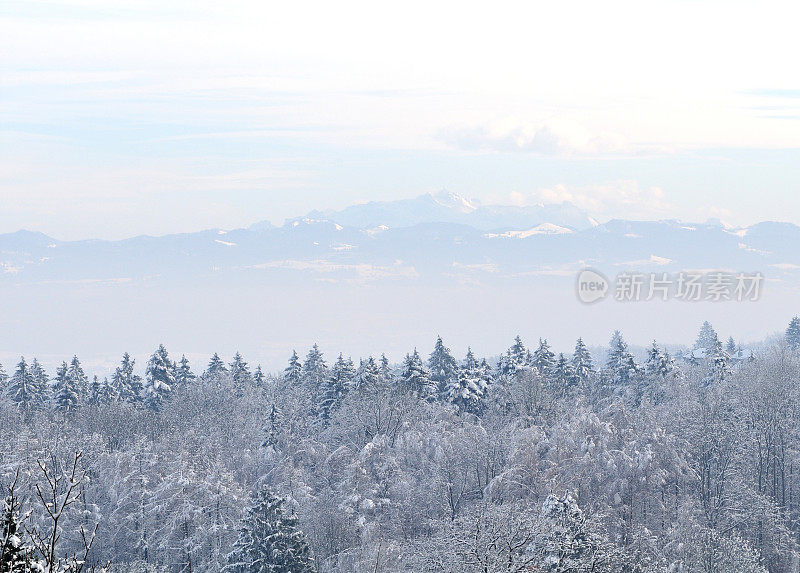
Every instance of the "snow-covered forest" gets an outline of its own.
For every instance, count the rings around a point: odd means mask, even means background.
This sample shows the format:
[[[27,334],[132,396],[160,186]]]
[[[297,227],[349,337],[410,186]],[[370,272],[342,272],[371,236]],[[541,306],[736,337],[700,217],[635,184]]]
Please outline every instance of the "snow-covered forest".
[[[638,357],[616,331],[606,351],[593,355],[580,338],[569,353],[555,353],[544,339],[530,343],[519,338],[498,358],[482,358],[472,350],[456,358],[439,337],[431,350],[413,349],[399,365],[379,356],[355,360],[317,348],[291,354],[284,372],[265,373],[237,353],[229,363],[215,354],[206,365],[194,365],[160,345],[145,365],[125,354],[111,376],[93,376],[75,356],[50,373],[33,356],[0,368],[0,477],[5,489],[2,519],[1,571],[217,572],[394,571],[487,572],[797,572],[800,544],[800,321],[794,318],[783,336],[743,350],[732,338],[724,342],[706,322],[692,348],[672,355],[656,342]]]

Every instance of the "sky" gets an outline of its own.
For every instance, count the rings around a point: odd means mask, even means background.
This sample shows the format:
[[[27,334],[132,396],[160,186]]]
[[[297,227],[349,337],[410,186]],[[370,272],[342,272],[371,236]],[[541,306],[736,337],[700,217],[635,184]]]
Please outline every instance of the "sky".
[[[94,0],[6,0],[0,4],[0,234],[26,227],[61,239],[108,238],[240,227],[265,219],[277,223],[313,209],[341,208],[357,202],[398,199],[445,189],[489,203],[515,204],[572,201],[600,220],[616,217],[700,221],[713,217],[741,226],[764,220],[800,220],[800,77],[795,71],[800,38],[796,32],[798,10],[788,2],[689,1],[432,3]]]

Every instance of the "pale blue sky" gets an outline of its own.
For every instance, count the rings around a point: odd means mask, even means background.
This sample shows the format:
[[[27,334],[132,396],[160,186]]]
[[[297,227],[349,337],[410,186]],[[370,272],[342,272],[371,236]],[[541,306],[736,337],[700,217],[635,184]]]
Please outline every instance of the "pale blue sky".
[[[116,0],[6,1],[0,4],[0,233],[29,227],[63,239],[128,236],[243,226],[265,218],[275,222],[317,208],[334,208],[361,201],[407,197],[444,188],[490,203],[572,200],[598,217],[705,219],[718,216],[740,226],[764,219],[800,221],[800,90],[795,58],[800,49],[791,2],[683,2],[443,3],[305,2],[301,3]]]

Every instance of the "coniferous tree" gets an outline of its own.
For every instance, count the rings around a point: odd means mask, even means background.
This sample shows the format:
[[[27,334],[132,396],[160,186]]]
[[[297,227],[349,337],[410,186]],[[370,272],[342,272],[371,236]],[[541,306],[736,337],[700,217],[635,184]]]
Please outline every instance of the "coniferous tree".
[[[30,365],[30,369],[36,383],[36,390],[38,397],[38,405],[43,406],[50,400],[50,381],[47,373],[35,357]]]
[[[230,363],[230,373],[235,385],[239,388],[242,388],[253,384],[253,379],[247,363],[238,351],[234,355],[234,360]]]
[[[183,354],[176,368],[176,388],[185,388],[196,379],[196,375],[192,371],[188,360]]]
[[[247,511],[232,552],[228,556],[228,565],[222,570],[227,573],[314,573],[316,570],[309,546],[302,531],[299,529],[297,519],[292,512],[285,509],[283,500],[277,497],[267,488],[263,486],[254,497],[253,504]]]
[[[70,379],[75,390],[78,394],[79,400],[83,400],[87,395],[88,391],[89,379],[85,373],[77,356],[73,356],[73,357],[69,364],[67,375]]]
[[[800,316],[796,316],[791,319],[789,326],[787,328],[785,336],[788,347],[793,350],[797,351],[800,347]]]
[[[737,353],[737,345],[733,337],[730,336],[726,344],[725,349],[729,356],[735,356]]]
[[[0,366],[0,393],[4,393],[6,388],[6,384],[8,380],[8,376],[3,367],[1,363]]]
[[[595,372],[594,364],[590,353],[588,349],[581,338],[578,338],[572,358],[572,367],[578,383],[586,387]]]
[[[107,405],[112,403],[117,400],[117,396],[115,388],[109,381],[107,377],[104,377],[99,389],[97,400],[99,405]]]
[[[617,386],[624,386],[630,384],[640,374],[640,370],[628,348],[620,332],[615,330],[611,340],[609,353],[606,365],[606,369],[611,378],[612,383]]]
[[[484,401],[488,390],[488,384],[485,378],[485,373],[481,364],[476,358],[469,347],[467,354],[455,380],[448,385],[447,399],[458,407],[460,411],[479,415],[483,412],[485,405]]]
[[[329,375],[329,369],[317,344],[314,344],[312,348],[310,349],[302,366],[301,375],[301,382],[315,401],[319,396],[323,386],[327,380]]]
[[[156,411],[161,411],[164,403],[172,394],[175,383],[175,379],[174,364],[170,361],[167,351],[162,343],[148,361],[146,372],[145,397],[145,405],[150,409]]]
[[[280,432],[279,425],[280,424],[279,419],[280,415],[276,406],[273,402],[270,406],[270,411],[268,417],[267,424],[264,430],[265,434],[265,437],[261,445],[266,448],[273,448],[277,445],[279,432]]]
[[[30,367],[22,356],[19,362],[14,373],[11,378],[8,385],[8,395],[10,399],[19,409],[28,414],[42,406],[44,397],[42,395],[36,379]]]
[[[525,347],[520,336],[517,335],[513,344],[500,359],[498,366],[498,372],[500,375],[513,376],[518,372],[526,367],[532,365],[532,357],[530,353]]]
[[[260,388],[264,388],[266,380],[266,376],[263,372],[261,365],[259,364],[256,368],[253,374],[253,381],[256,386]]]
[[[428,362],[428,368],[431,380],[437,384],[437,394],[443,397],[447,394],[449,387],[456,381],[459,371],[458,364],[448,348],[444,346],[441,336],[438,335],[433,352],[430,355]]]
[[[718,336],[712,325],[706,320],[702,325],[693,349],[702,349],[707,353],[712,352],[715,348],[719,340]]]
[[[344,397],[354,384],[355,372],[354,366],[351,359],[345,360],[340,352],[337,360],[332,367],[331,372],[327,380],[322,385],[320,404],[318,410],[321,418],[325,423],[329,420],[333,412],[337,409]]]
[[[436,398],[437,388],[436,384],[432,381],[422,361],[416,348],[415,348],[412,354],[407,354],[405,358],[402,372],[400,376],[400,383],[403,390],[421,399],[432,401]]]
[[[548,376],[555,363],[555,355],[551,350],[549,345],[546,339],[540,339],[538,348],[537,348],[532,357],[532,366],[536,368],[541,376],[546,377]]]
[[[371,355],[367,360],[361,360],[354,379],[354,388],[363,391],[373,391],[379,388],[382,384],[382,375],[381,370]]]
[[[70,374],[70,367],[66,362],[62,362],[62,364],[57,370],[53,386],[53,392],[54,410],[61,413],[69,413],[77,409],[80,403],[80,392],[75,379]]]
[[[20,513],[20,503],[14,492],[14,486],[11,486],[0,507],[0,561],[0,573],[32,573],[44,570],[35,558],[33,547],[25,542],[22,524],[24,517]]]
[[[119,401],[131,403],[139,403],[143,401],[144,397],[142,378],[134,372],[135,361],[126,351],[123,355],[120,366],[116,368],[112,379],[112,383]]]
[[[289,386],[295,387],[300,384],[302,376],[302,365],[296,352],[294,349],[289,360],[289,364],[284,371],[284,382]]]
[[[394,373],[392,369],[388,359],[382,352],[380,360],[380,368],[382,383],[386,385],[391,385],[394,381]]]
[[[215,352],[211,358],[208,366],[204,375],[208,378],[215,378],[220,376],[228,372],[225,364],[216,352]]]
[[[89,384],[87,396],[87,403],[90,405],[95,406],[99,405],[100,396],[101,392],[101,383],[97,375],[94,375],[92,380]]]
[[[730,372],[729,357],[727,353],[723,348],[721,342],[717,339],[714,345],[707,354],[706,365],[706,375],[702,383],[707,386],[724,381],[728,376]]]
[[[577,386],[577,377],[570,361],[562,352],[549,369],[549,373],[547,379],[553,394],[557,398],[561,398],[567,395],[573,387]]]

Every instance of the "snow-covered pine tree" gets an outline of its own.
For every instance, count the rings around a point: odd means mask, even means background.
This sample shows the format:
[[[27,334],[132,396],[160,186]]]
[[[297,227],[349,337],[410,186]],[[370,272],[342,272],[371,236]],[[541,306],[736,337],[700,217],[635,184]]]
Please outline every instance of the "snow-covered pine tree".
[[[382,376],[380,368],[371,355],[367,360],[361,359],[354,380],[354,388],[361,391],[373,391],[382,386]]]
[[[15,494],[12,486],[2,501],[0,520],[0,573],[32,573],[43,570],[34,555],[34,548],[25,542],[22,524],[24,520],[20,513],[20,503]]]
[[[279,420],[280,414],[275,404],[271,403],[266,426],[265,425],[264,431],[265,437],[261,445],[266,448],[274,448],[277,444],[280,431],[280,424]]]
[[[107,377],[104,377],[99,389],[98,396],[97,400],[99,405],[107,405],[112,403],[117,400],[117,396],[116,391],[114,387],[109,381]]]
[[[437,395],[443,398],[447,396],[450,386],[456,382],[459,374],[458,364],[448,348],[444,346],[441,336],[438,336],[433,350],[428,361],[428,368],[431,380],[437,384]]]
[[[188,360],[183,354],[176,368],[176,389],[186,387],[196,379],[196,375],[192,371]]]
[[[89,379],[85,373],[77,356],[73,356],[69,364],[67,375],[70,379],[74,389],[78,392],[79,400],[83,400],[87,395],[88,391]]]
[[[572,367],[579,384],[586,388],[588,384],[595,372],[594,364],[590,352],[580,337],[576,343],[575,349],[572,358]]]
[[[225,364],[216,352],[215,352],[211,358],[205,373],[205,378],[216,378],[228,372]]]
[[[75,384],[75,382],[69,374],[69,367],[66,362],[62,362],[62,364],[57,370],[53,383],[52,394],[54,410],[61,413],[68,413],[77,409],[80,403],[80,394]]]
[[[317,344],[314,344],[308,353],[301,369],[301,383],[307,390],[314,401],[318,399],[322,390],[323,384],[327,381],[329,374],[329,369]]]
[[[702,325],[695,343],[693,349],[702,349],[707,352],[710,352],[714,350],[716,345],[719,341],[718,335],[709,321],[704,321]]]
[[[160,411],[164,403],[172,394],[175,381],[174,365],[170,360],[166,349],[162,343],[148,361],[146,372],[145,397],[145,405],[150,409],[154,411]]]
[[[796,351],[800,349],[800,316],[794,316],[790,322],[785,334],[786,341],[789,348]]]
[[[341,352],[332,368],[328,379],[324,381],[322,385],[320,403],[317,410],[322,421],[326,424],[333,413],[339,406],[347,393],[354,386],[355,371],[353,363],[351,359],[345,360]]]
[[[265,486],[254,495],[253,505],[247,509],[233,550],[228,557],[228,565],[222,570],[226,573],[314,573],[316,570],[309,546],[294,514],[284,508],[284,500],[277,497]]]
[[[615,331],[612,336],[606,368],[613,384],[617,386],[624,386],[629,384],[640,374],[640,370],[638,366],[635,362],[633,356],[629,351],[624,339],[619,331]]]
[[[549,373],[547,377],[548,383],[555,398],[564,398],[577,384],[577,377],[570,361],[563,353],[560,353],[554,363],[549,369]]]
[[[289,364],[285,369],[283,379],[287,386],[294,387],[298,386],[300,384],[302,377],[302,365],[297,353],[294,349],[289,360]]]
[[[542,339],[540,338],[538,347],[532,357],[532,366],[537,369],[540,375],[546,378],[549,374],[555,363],[555,355],[552,351],[546,339]]]
[[[400,377],[400,385],[403,390],[421,399],[432,401],[435,400],[437,393],[437,386],[431,379],[422,361],[416,348],[415,348],[412,354],[407,354],[404,361],[403,368]]]
[[[562,498],[550,494],[543,504],[539,520],[540,532],[526,550],[536,555],[539,568],[533,569],[555,573],[584,573],[604,571],[610,571],[609,567],[614,547],[610,542],[591,530],[584,514],[573,497],[569,494]]]
[[[725,349],[729,356],[735,356],[737,353],[737,345],[733,337],[729,336],[725,346]]]
[[[8,381],[8,375],[5,371],[2,364],[0,364],[0,393],[5,393],[7,381]]]
[[[260,388],[265,388],[266,377],[264,373],[260,364],[256,368],[253,374],[253,381],[256,386]]]
[[[101,390],[101,383],[97,375],[94,375],[92,380],[89,384],[87,395],[87,403],[90,405],[95,406],[99,405],[100,396]]]
[[[142,402],[144,398],[142,378],[134,372],[135,361],[126,351],[123,355],[120,366],[116,368],[112,379],[112,383],[115,389],[119,401],[131,403],[138,403]]]
[[[41,394],[37,381],[23,356],[17,365],[16,369],[9,382],[7,392],[10,399],[17,407],[27,415],[42,406],[44,397]]]
[[[498,374],[506,376],[514,376],[521,370],[527,366],[532,366],[532,356],[523,343],[521,337],[517,335],[513,344],[500,359],[498,366]]]
[[[239,352],[237,351],[234,356],[233,360],[230,364],[230,373],[236,387],[240,389],[248,386],[252,386],[253,382],[253,378],[248,365]]]
[[[44,369],[35,357],[29,367],[36,383],[37,388],[36,391],[39,398],[39,405],[43,406],[50,400],[50,382],[49,377]]]
[[[381,353],[380,363],[381,381],[383,385],[389,386],[394,383],[394,373],[392,369],[388,359],[385,354]]]
[[[724,381],[730,373],[730,366],[729,364],[730,358],[724,349],[721,342],[717,339],[713,347],[708,351],[706,361],[706,375],[702,382],[704,386],[707,386]]]
[[[469,347],[467,354],[455,380],[451,381],[447,390],[447,399],[458,407],[460,411],[480,415],[486,406],[484,400],[487,394],[488,386],[483,368]]]

